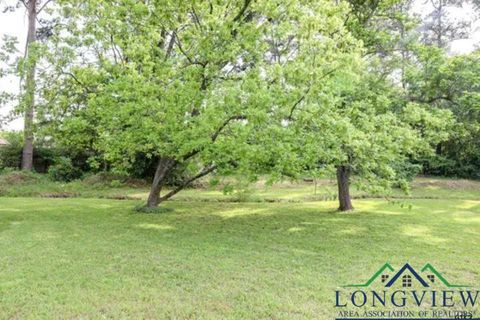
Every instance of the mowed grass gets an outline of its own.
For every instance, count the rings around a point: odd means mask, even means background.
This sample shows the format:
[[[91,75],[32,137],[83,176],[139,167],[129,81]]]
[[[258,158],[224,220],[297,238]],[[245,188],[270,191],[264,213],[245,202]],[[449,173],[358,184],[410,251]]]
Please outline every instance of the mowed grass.
[[[238,203],[170,201],[164,206],[174,210],[160,214],[134,214],[132,208],[140,202],[97,199],[0,198],[0,319],[330,319],[335,316],[334,290],[342,285],[366,281],[383,263],[388,262],[397,267],[407,262],[418,268],[430,261],[450,282],[480,284],[480,199],[423,199],[407,200],[403,205],[382,200],[355,200],[355,213],[342,214],[335,211],[337,203],[325,201],[294,203]]]

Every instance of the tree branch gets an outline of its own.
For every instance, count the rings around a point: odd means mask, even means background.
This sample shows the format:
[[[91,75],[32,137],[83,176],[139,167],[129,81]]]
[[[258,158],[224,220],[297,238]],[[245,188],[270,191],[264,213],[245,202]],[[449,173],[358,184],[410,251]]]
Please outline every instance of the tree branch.
[[[199,18],[193,5],[192,6],[192,12],[193,18],[195,25],[197,25],[200,30],[204,29],[203,28]]]
[[[69,72],[61,71],[61,74],[67,75],[71,77],[75,82],[85,89],[87,93],[91,93],[94,91],[89,88],[89,87],[84,84],[73,74]]]
[[[235,120],[241,120],[246,119],[246,117],[241,115],[236,115],[230,117],[222,123],[220,127],[212,134],[211,138],[211,142],[214,143],[217,139],[222,130],[232,121]],[[183,156],[182,159],[184,161],[194,156],[203,150],[203,148],[199,148],[201,149],[196,149],[191,151]]]
[[[180,39],[177,37],[176,32],[177,31],[173,31],[173,33],[172,38],[173,36],[175,40],[176,38],[175,44],[176,42],[177,46],[181,52],[189,62],[191,64],[197,64],[196,62],[192,60],[189,56],[184,50],[180,42]]]
[[[171,36],[170,40],[168,44],[167,49],[165,56],[165,60],[167,60],[170,56],[175,42],[176,34],[176,30],[173,30]]]
[[[204,168],[196,175],[186,180],[179,186],[178,186],[169,192],[165,195],[161,197],[160,198],[160,202],[161,202],[170,198],[177,193],[189,185],[194,181],[202,177],[207,175],[215,170],[218,167],[215,165],[211,165]]]
[[[287,120],[292,120],[293,118],[293,114],[296,109],[300,103],[304,100],[306,96],[309,92],[311,89],[311,85],[310,85],[305,92],[294,104],[291,109],[288,118],[287,116]]]
[[[249,6],[251,4],[252,0],[244,0],[244,3],[241,9],[238,14],[234,17],[233,21],[236,22],[240,20]]]
[[[38,15],[52,0],[47,0],[43,5],[37,12]]]
[[[312,85],[311,83],[305,92],[295,103],[292,107],[290,111],[289,115],[287,118],[287,120],[293,120],[293,114],[296,109],[301,102],[306,98],[306,96],[309,92],[311,89]],[[339,67],[336,67],[323,74],[317,81],[325,78],[336,71]]]
[[[214,133],[211,138],[212,142],[215,142],[217,139],[222,130],[232,121],[235,120],[245,120],[246,118],[245,116],[239,115],[235,115],[237,116],[232,116],[230,117],[222,123],[222,124]]]
[[[447,101],[451,103],[456,104],[451,97],[447,96],[436,96],[438,97],[433,97],[428,99],[424,99],[416,97],[410,97],[410,101],[414,102],[425,103],[429,104],[441,100]]]
[[[26,0],[20,0],[19,2],[24,5],[25,8],[28,9],[28,7],[25,1]]]

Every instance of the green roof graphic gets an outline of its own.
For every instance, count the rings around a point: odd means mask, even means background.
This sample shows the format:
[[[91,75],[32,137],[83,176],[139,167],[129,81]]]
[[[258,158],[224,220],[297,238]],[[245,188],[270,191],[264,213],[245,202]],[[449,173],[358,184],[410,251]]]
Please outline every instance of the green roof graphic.
[[[429,263],[427,263],[421,270],[421,272],[428,270],[437,276],[438,279],[446,286],[450,288],[465,287],[470,287],[466,285],[462,285],[450,284],[433,266]]]
[[[388,263],[385,263],[367,282],[363,284],[353,284],[345,286],[343,287],[367,287],[379,276],[383,273],[385,269],[387,269],[391,271],[394,271],[393,267]]]
[[[395,271],[393,267],[389,263],[385,263],[378,271],[374,273],[372,277],[366,282],[362,284],[351,284],[343,286],[344,288],[353,287],[361,288],[364,287],[369,287],[379,276],[383,274],[385,270],[391,271],[391,272]],[[421,270],[422,273],[428,271],[435,275],[446,287],[450,288],[471,287],[466,285],[450,284],[430,263],[427,263]],[[407,263],[406,266],[410,267]],[[411,269],[415,274],[416,275],[413,269]],[[423,284],[426,285],[426,283]]]

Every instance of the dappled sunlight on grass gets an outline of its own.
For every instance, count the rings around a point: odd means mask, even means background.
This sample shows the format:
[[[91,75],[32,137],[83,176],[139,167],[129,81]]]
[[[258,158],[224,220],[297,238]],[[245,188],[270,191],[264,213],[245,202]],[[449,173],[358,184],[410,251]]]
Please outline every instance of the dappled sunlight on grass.
[[[146,223],[142,223],[140,224],[136,224],[135,227],[138,228],[144,229],[163,230],[175,230],[176,228],[170,225],[162,224]]]
[[[365,233],[369,230],[365,227],[350,226],[350,227],[345,228],[338,231],[337,232],[338,234],[355,235]]]
[[[104,204],[94,204],[96,205],[90,204],[89,207],[92,208],[105,209],[112,208],[112,205]]]
[[[290,249],[293,254],[298,255],[306,255],[315,256],[319,255],[319,252],[311,250],[301,249],[291,248],[293,249]]]
[[[365,200],[361,201],[355,201],[355,210],[368,212],[366,211],[371,211],[379,206],[379,200],[374,201],[370,200]],[[387,204],[389,203],[385,201],[381,201],[383,205]]]
[[[132,208],[142,202],[87,199],[66,199],[0,198],[0,207],[7,210],[0,211],[0,253],[9,259],[0,259],[0,290],[2,294],[0,318],[9,318],[19,310],[24,314],[34,314],[39,305],[44,307],[45,318],[53,319],[58,313],[68,318],[90,318],[92,305],[112,318],[120,318],[124,309],[137,318],[170,318],[180,310],[186,310],[180,318],[224,319],[228,310],[245,310],[232,319],[254,318],[259,312],[269,318],[281,313],[288,304],[290,312],[284,318],[321,319],[333,318],[332,295],[334,289],[356,279],[366,279],[385,262],[391,262],[396,268],[408,261],[418,267],[429,261],[452,279],[467,283],[478,283],[480,279],[480,250],[476,244],[480,242],[480,208],[477,204],[463,209],[464,200],[423,199],[405,201],[405,206],[382,199],[355,199],[353,203],[356,209],[346,214],[337,212],[337,201],[253,203],[242,203],[187,201],[171,201],[161,205],[172,210],[156,214],[133,213]],[[142,310],[152,311],[147,316]],[[13,279],[23,280],[12,284]]]
[[[321,201],[313,202],[309,201],[311,202],[306,202],[298,203],[294,204],[295,208],[301,207],[303,209],[307,209],[320,210],[324,212],[337,212],[338,207],[338,203],[335,201]]]
[[[456,208],[465,209],[471,209],[475,207],[480,205],[480,201],[470,200],[463,200],[465,201],[461,201],[458,205],[457,203]]]
[[[471,215],[469,216],[465,215],[462,217],[454,217],[453,219],[458,222],[463,223],[469,224],[472,223],[476,223],[480,224],[480,216],[478,215],[475,216]]]
[[[129,193],[130,196],[133,197],[146,200],[148,198],[148,194],[150,193],[146,192],[135,192],[133,193]]]
[[[297,232],[305,230],[305,228],[303,227],[292,227],[287,230],[289,232]]]
[[[261,214],[262,215],[269,216],[274,214],[274,212],[268,210],[262,209],[256,209],[249,207],[251,208],[236,208],[228,210],[225,210],[213,213],[215,215],[226,218],[233,218],[239,216],[257,215]]]
[[[302,222],[299,224],[306,225],[312,225],[316,226],[319,225],[323,225],[320,223],[312,222],[304,221],[306,222]]]
[[[420,237],[425,235],[426,234],[430,233],[430,228],[425,226],[411,225],[407,225],[402,227],[403,231],[404,234],[410,236]]]
[[[59,238],[59,234],[57,233],[45,231],[41,231],[43,232],[37,232],[32,235],[35,240],[41,240],[39,241],[47,240],[51,240],[57,238]]]
[[[463,232],[472,234],[476,235],[478,232],[479,231],[474,228],[465,228],[464,227]]]
[[[374,210],[375,215],[376,214],[389,215],[403,215],[409,212],[406,211],[397,211],[389,210],[391,211],[383,210]]]
[[[416,238],[420,240],[428,243],[432,242],[436,243],[440,243],[448,241],[448,239],[443,238],[433,235],[432,232],[431,228],[425,226],[417,225],[404,225],[403,227],[402,225],[402,230],[403,234],[412,237]]]
[[[336,216],[338,217],[331,217],[324,219],[328,222],[340,222],[349,221],[347,220],[349,219],[340,217]]]
[[[463,201],[461,204],[456,206],[456,208],[462,208],[462,210],[456,210],[452,213],[452,217],[454,221],[464,224],[469,224],[473,223],[477,224],[480,223],[480,213],[472,211],[470,210],[476,209],[480,208],[479,207],[480,202],[476,201]]]
[[[405,215],[412,214],[413,209],[418,209],[418,207],[414,206],[411,200],[398,202],[393,202],[386,200],[355,200],[355,205],[356,211],[363,213],[370,214],[395,215]]]

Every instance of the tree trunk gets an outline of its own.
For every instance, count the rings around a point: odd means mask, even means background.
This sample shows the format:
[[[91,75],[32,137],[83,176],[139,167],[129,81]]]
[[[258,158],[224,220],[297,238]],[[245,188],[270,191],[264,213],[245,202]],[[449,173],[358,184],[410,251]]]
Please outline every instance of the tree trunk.
[[[339,207],[339,211],[346,211],[353,210],[353,207],[351,201],[349,190],[349,180],[351,171],[349,166],[342,165],[337,167],[337,177],[338,191]]]
[[[442,38],[443,32],[442,18],[443,12],[443,5],[442,0],[441,0],[439,4],[438,13],[438,27],[437,40],[437,44],[438,48],[443,48],[443,42]]]
[[[24,143],[22,155],[22,169],[31,171],[33,167],[33,145],[34,135],[33,133],[35,101],[35,90],[36,84],[35,82],[36,58],[32,52],[32,46],[36,40],[36,29],[37,9],[36,7],[37,1],[31,0],[27,2],[28,20],[28,31],[26,47],[27,74],[26,77],[26,89],[24,99]]]
[[[156,208],[163,199],[160,198],[160,193],[165,182],[166,177],[170,171],[175,165],[177,161],[167,158],[160,158],[157,167],[151,187],[149,195],[147,202],[147,208]]]

